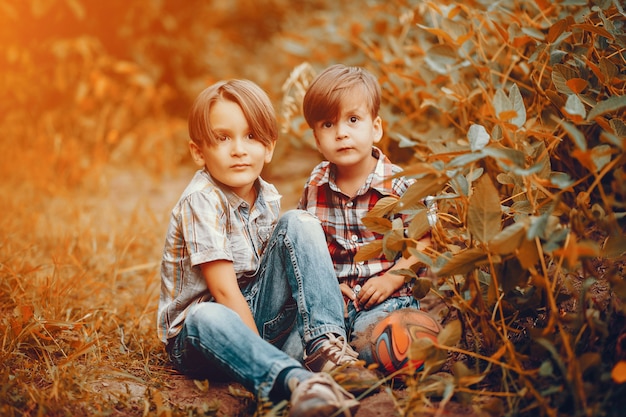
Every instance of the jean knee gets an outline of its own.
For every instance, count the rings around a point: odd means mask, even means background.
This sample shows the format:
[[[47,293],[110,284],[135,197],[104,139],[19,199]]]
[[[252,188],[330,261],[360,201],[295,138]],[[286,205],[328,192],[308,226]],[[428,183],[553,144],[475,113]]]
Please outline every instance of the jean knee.
[[[277,228],[285,231],[286,235],[295,240],[299,237],[306,237],[307,240],[313,240],[316,238],[323,238],[325,243],[325,239],[320,220],[314,215],[307,211],[298,209],[294,209],[286,212],[279,220]]]
[[[284,213],[279,220],[278,225],[284,225],[290,227],[303,227],[300,225],[305,225],[311,223],[319,225],[321,224],[319,220],[316,216],[309,212],[304,210],[298,209],[293,209]]]
[[[231,315],[235,314],[232,310],[218,303],[212,302],[203,302],[191,307],[190,308],[185,319],[185,324],[190,334],[197,336],[202,332],[202,328],[207,328],[216,329],[233,321]]]

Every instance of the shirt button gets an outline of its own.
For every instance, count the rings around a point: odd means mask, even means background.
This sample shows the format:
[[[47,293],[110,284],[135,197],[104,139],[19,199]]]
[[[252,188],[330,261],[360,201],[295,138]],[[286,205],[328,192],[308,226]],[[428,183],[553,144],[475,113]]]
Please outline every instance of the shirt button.
[[[347,207],[351,207],[353,206],[353,202],[351,201],[349,201],[346,205]]]
[[[358,236],[356,235],[352,235],[351,238],[352,241],[354,242],[358,241]]]

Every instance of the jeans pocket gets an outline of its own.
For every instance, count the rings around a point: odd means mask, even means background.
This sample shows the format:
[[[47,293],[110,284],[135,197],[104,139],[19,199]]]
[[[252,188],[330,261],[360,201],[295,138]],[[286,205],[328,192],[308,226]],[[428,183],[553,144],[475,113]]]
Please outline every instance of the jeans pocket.
[[[263,338],[271,344],[280,348],[284,343],[294,327],[296,322],[297,306],[294,300],[286,305],[280,312],[278,316],[263,324]]]

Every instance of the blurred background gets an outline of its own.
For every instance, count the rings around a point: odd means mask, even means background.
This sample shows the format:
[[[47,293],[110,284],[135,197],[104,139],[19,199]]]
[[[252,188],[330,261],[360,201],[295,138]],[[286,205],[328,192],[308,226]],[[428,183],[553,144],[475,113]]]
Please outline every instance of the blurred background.
[[[129,181],[122,173],[134,172],[160,181],[178,175],[178,169],[188,165],[186,118],[191,102],[203,88],[222,78],[248,78],[262,86],[269,93],[279,113],[284,94],[282,87],[292,71],[305,62],[312,64],[309,74],[332,63],[364,64],[364,56],[350,39],[368,26],[368,14],[376,13],[377,2],[340,2],[321,0],[292,2],[285,0],[184,1],[150,0],[131,1],[59,0],[0,1],[0,123],[2,127],[0,177],[13,188],[29,183],[41,192],[53,194],[77,187],[106,187],[118,179]],[[283,164],[287,148],[301,148],[303,141],[295,136],[280,139],[282,144],[272,166],[275,176]],[[297,155],[315,159],[316,153]]]

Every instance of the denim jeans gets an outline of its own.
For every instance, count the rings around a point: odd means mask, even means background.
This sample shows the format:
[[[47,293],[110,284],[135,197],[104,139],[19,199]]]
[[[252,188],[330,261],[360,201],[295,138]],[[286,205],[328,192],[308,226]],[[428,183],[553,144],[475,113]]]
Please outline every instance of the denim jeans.
[[[346,335],[343,313],[343,301],[321,226],[318,220],[306,211],[293,210],[286,213],[280,218],[264,251],[256,278],[242,293],[247,300],[262,338],[249,329],[234,311],[215,302],[203,302],[190,308],[181,331],[170,343],[167,348],[171,361],[178,370],[192,376],[232,378],[262,398],[269,398],[269,394],[279,373],[286,368],[301,367],[303,346],[312,339],[327,333]],[[291,345],[298,356],[292,357],[281,349],[291,334]],[[298,340],[293,344],[294,334]]]
[[[373,326],[386,316],[392,312],[404,308],[419,308],[419,301],[411,296],[401,296],[387,299],[382,303],[367,310],[361,309],[357,310],[352,302],[349,303],[347,308],[348,314],[345,320],[346,326],[350,343],[359,354],[359,359],[364,361],[368,364],[374,363],[374,360],[371,349],[372,345],[368,337],[371,331],[369,328]]]

